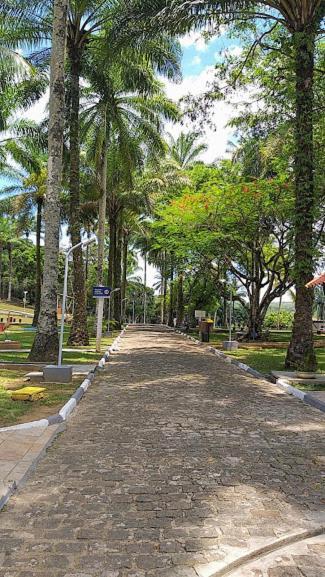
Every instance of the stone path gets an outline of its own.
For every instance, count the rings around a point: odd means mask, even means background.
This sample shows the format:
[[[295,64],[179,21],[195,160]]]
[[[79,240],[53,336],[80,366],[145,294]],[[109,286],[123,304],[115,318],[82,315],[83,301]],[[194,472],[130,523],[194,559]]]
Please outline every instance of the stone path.
[[[89,390],[68,424],[67,431],[58,437],[26,485],[9,503],[0,516],[0,577],[205,577],[227,575],[234,577],[320,577],[325,575],[322,501],[325,497],[321,474],[324,445],[324,415],[271,385],[257,380],[199,347],[170,332],[157,329],[149,331],[128,330],[120,351]]]

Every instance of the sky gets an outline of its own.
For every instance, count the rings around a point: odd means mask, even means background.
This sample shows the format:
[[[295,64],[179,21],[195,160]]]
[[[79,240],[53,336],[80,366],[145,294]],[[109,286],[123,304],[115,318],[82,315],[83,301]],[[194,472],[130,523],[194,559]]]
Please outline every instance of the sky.
[[[199,33],[191,33],[180,39],[183,52],[182,64],[183,80],[177,84],[169,81],[165,82],[167,95],[175,101],[187,95],[198,96],[203,93],[214,76],[214,65],[221,60],[224,50],[237,56],[241,51],[241,47],[225,35],[212,38],[207,43]],[[207,150],[201,155],[201,159],[208,163],[227,157],[228,142],[232,139],[233,131],[227,124],[234,115],[235,111],[232,102],[219,101],[214,104],[210,118],[212,126],[205,126],[203,140],[207,146]],[[168,126],[168,130],[176,137],[181,130],[191,130],[191,124],[185,122],[185,127],[178,124]]]

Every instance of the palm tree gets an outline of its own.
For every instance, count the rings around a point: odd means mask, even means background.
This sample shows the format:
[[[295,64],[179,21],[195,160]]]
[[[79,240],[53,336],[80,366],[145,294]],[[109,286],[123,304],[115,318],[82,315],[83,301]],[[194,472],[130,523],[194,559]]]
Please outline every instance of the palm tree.
[[[68,0],[54,0],[53,27],[50,84],[50,102],[48,136],[48,159],[46,199],[44,208],[45,224],[45,244],[44,277],[38,328],[29,358],[34,361],[41,360],[53,361],[57,358],[58,350],[57,309],[57,291],[60,221],[60,193],[62,177],[62,158],[64,134],[65,80],[64,70],[65,60],[65,48]]]
[[[108,59],[114,53],[114,49],[127,55],[130,46],[130,37],[117,47],[114,36],[110,33],[120,4],[114,0],[104,0],[98,3],[91,0],[75,0],[70,4],[67,40],[69,68],[69,129],[70,161],[70,231],[73,244],[79,244],[81,226],[79,204],[80,206],[80,183],[79,179],[80,167],[80,121],[79,117],[80,97],[80,79],[85,58],[86,51],[93,47],[101,52],[105,46]],[[73,252],[74,272],[74,293],[78,295],[69,340],[70,344],[88,344],[86,316],[84,274],[81,248]],[[180,52],[177,44],[159,34],[157,38],[142,44],[141,49],[142,55],[154,62],[159,72],[171,74],[179,58]],[[104,198],[102,198],[100,209],[103,215]],[[102,159],[102,172],[105,171],[105,164]],[[168,60],[163,53],[168,49]],[[130,60],[125,56],[125,61],[128,65]],[[104,40],[99,37],[99,33],[104,36]],[[141,76],[140,71],[138,77],[141,83]],[[174,45],[174,54],[170,49]],[[101,235],[103,230],[101,225]]]
[[[283,36],[285,43],[289,37],[293,48],[294,60],[293,69],[295,77],[295,159],[294,163],[296,204],[295,209],[295,261],[294,274],[297,297],[292,337],[287,354],[286,363],[287,367],[315,370],[317,364],[313,344],[312,312],[313,306],[313,294],[304,286],[313,275],[313,256],[314,252],[313,237],[314,211],[315,206],[314,179],[313,105],[314,101],[314,75],[315,45],[317,38],[322,32],[322,24],[325,14],[325,2],[321,0],[235,0],[231,3],[227,0],[213,0],[202,2],[195,0],[131,0],[126,7],[126,22],[136,14],[149,22],[149,27],[159,29],[163,26],[173,33],[183,34],[193,29],[212,24],[217,30],[221,25],[248,22],[263,22],[263,28],[251,47],[249,54],[252,55],[262,41],[276,28],[281,26],[287,33]]]
[[[99,197],[98,240],[98,256],[97,283],[103,283],[104,242],[107,200],[107,185],[109,181],[108,210],[109,214],[110,232],[109,284],[116,287],[116,282],[120,275],[119,265],[120,259],[116,253],[120,248],[121,237],[124,236],[124,263],[127,257],[128,237],[127,227],[123,224],[122,213],[127,197],[127,207],[131,206],[134,196],[139,209],[139,195],[135,193],[131,194],[134,170],[143,162],[143,157],[154,152],[163,154],[165,148],[160,136],[163,119],[174,120],[178,118],[178,108],[164,96],[161,85],[155,77],[154,70],[147,58],[135,51],[130,50],[127,58],[125,52],[122,58],[116,58],[112,61],[95,65],[91,60],[89,64],[87,77],[91,83],[91,88],[82,92],[86,98],[82,115],[83,127],[89,138],[89,150],[96,167]],[[124,298],[123,289],[115,298]],[[115,306],[116,314],[120,307]],[[174,56],[171,50],[170,60]],[[120,191],[117,196],[116,186]],[[127,195],[122,191],[127,190]]]
[[[183,132],[175,139],[171,134],[169,137],[168,147],[170,156],[181,169],[186,169],[192,166],[197,160],[201,153],[207,150],[207,145],[199,141],[200,136],[197,132],[184,133]]]
[[[34,311],[33,326],[37,326],[40,309],[42,277],[41,252],[41,238],[43,211],[43,207],[46,191],[47,169],[46,170],[47,157],[44,148],[40,147],[40,141],[33,136],[32,138],[26,137],[16,138],[8,140],[5,146],[6,150],[10,154],[10,158],[8,166],[8,174],[9,178],[14,180],[14,184],[5,187],[1,190],[1,194],[13,196],[12,207],[13,211],[24,219],[33,217],[36,209],[36,271],[35,294],[35,306]],[[12,168],[11,161],[14,160],[16,166]]]

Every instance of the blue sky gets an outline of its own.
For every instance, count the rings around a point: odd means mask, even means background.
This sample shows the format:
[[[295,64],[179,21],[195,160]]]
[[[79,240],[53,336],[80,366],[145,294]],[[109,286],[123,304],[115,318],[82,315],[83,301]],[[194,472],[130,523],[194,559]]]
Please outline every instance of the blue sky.
[[[184,77],[191,76],[199,74],[207,67],[213,66],[218,59],[220,59],[220,53],[226,49],[231,50],[238,46],[238,42],[228,38],[226,35],[215,37],[206,42],[199,34],[193,33],[194,34],[189,34],[180,40],[183,51],[182,65]]]
[[[183,72],[183,81],[179,84],[165,82],[168,96],[176,101],[189,94],[198,97],[203,92],[214,75],[214,67],[216,62],[222,60],[222,53],[226,50],[230,53],[236,55],[240,54],[241,50],[239,43],[225,35],[212,38],[207,43],[199,33],[191,33],[179,39],[183,50],[182,66]],[[214,105],[211,117],[213,128],[203,124],[202,139],[206,142],[208,149],[202,156],[202,161],[211,162],[228,156],[227,150],[229,140],[233,140],[233,132],[227,125],[229,121],[234,115],[233,102],[218,101]],[[166,129],[176,137],[182,131],[191,130],[191,125],[188,121],[184,125],[168,125]]]

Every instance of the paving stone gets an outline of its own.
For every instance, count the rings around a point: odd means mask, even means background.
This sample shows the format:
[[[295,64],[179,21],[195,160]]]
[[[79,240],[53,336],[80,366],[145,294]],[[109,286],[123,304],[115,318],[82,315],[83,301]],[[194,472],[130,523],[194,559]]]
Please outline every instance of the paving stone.
[[[299,569],[297,567],[293,566],[286,566],[282,567],[277,567],[269,569],[267,573],[268,577],[301,577],[301,573]]]
[[[164,329],[154,326],[149,330],[128,330],[121,342],[120,352],[114,356],[93,383],[67,425],[67,429],[54,443],[27,482],[0,514],[0,577],[169,577],[206,577],[252,550],[268,545],[278,538],[318,528],[324,520],[320,513],[324,492],[320,484],[324,427],[323,414],[287,395],[271,384],[248,375],[224,360]],[[289,551],[282,551],[233,573],[232,577],[321,577],[323,568],[322,541],[316,538]],[[22,454],[25,450],[16,445],[12,454]],[[6,440],[3,435],[0,454]]]

